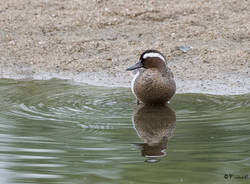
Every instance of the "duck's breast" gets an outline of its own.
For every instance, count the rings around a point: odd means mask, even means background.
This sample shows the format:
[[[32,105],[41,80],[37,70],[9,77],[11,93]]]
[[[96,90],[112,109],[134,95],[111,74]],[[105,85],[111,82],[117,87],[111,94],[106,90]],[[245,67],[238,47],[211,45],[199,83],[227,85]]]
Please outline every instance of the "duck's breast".
[[[167,77],[164,77],[160,72],[152,70],[146,70],[142,72],[135,78],[135,79],[133,83],[133,91],[137,98],[141,100],[142,102],[147,103],[164,103],[169,100],[174,95],[175,91],[175,84],[174,80]]]

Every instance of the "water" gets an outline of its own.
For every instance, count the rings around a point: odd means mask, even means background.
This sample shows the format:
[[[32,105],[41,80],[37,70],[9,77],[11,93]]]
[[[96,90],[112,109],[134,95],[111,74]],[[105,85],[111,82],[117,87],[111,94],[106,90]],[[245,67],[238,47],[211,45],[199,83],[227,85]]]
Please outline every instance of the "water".
[[[41,81],[18,81],[1,79],[0,85],[0,183],[60,183],[113,184],[171,183],[229,183],[249,183],[250,179],[238,178],[236,177],[250,175],[250,94],[238,96],[219,96],[195,94],[183,94],[175,96],[169,107],[154,109],[140,106],[136,107],[135,100],[129,89],[123,88],[105,88],[73,84],[68,81],[57,80]]]

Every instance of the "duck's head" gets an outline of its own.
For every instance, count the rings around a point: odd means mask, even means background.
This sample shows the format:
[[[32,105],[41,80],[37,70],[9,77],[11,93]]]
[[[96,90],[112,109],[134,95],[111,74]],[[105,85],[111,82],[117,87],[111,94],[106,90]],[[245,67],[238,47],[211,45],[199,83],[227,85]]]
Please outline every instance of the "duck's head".
[[[131,71],[140,68],[144,68],[146,69],[155,68],[160,70],[166,67],[165,58],[163,55],[163,54],[156,50],[146,50],[146,51],[142,53],[140,57],[139,62],[138,62],[134,65],[126,69],[127,71]]]

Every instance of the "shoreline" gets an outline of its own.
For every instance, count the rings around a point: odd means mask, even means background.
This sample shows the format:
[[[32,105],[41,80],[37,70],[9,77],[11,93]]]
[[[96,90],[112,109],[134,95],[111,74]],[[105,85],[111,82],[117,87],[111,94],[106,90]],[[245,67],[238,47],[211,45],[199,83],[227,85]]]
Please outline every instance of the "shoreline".
[[[104,72],[97,73],[83,73],[77,74],[58,72],[60,73],[53,73],[43,72],[39,71],[39,74],[35,73],[33,68],[32,73],[28,72],[24,74],[26,72],[20,72],[20,74],[16,74],[5,72],[0,73],[0,79],[29,80],[48,80],[53,79],[66,80],[82,85],[89,85],[101,87],[130,88],[130,81],[132,80],[133,76],[132,72],[126,72],[122,73],[119,77],[110,75]],[[246,84],[250,84],[250,78],[244,78],[237,76],[231,76],[231,80],[228,82],[221,80],[217,78],[217,79],[213,81],[209,80],[199,80],[193,81],[180,79],[175,77],[177,88],[176,94],[195,93],[215,95],[226,95],[224,96],[233,95],[242,95],[250,93],[250,86],[246,87]],[[24,71],[30,71],[27,69]]]

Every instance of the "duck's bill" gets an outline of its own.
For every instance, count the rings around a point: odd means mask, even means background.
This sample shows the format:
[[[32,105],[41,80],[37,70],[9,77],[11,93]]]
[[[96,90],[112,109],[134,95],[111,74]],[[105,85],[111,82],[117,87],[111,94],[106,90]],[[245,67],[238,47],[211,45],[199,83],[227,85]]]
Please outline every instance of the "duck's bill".
[[[143,67],[143,64],[140,62],[139,62],[134,65],[126,69],[126,71],[130,71]]]

